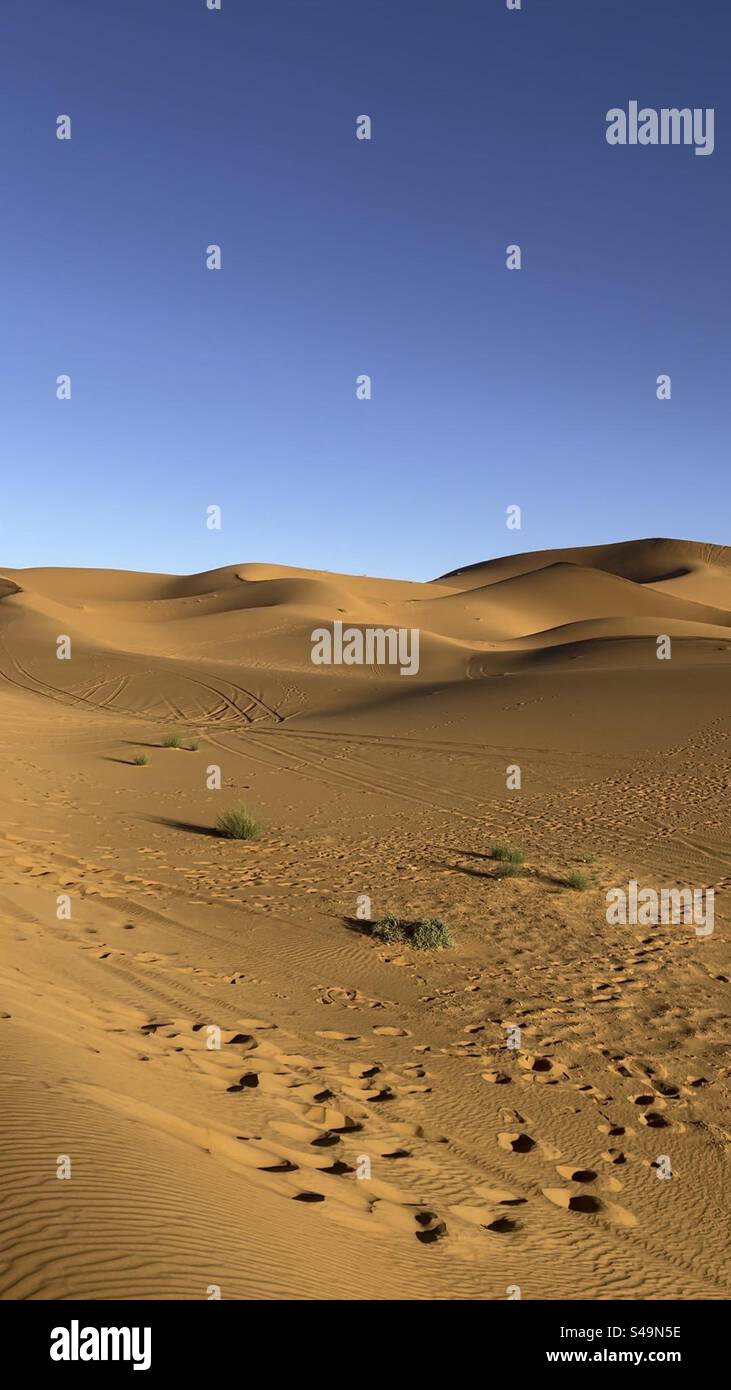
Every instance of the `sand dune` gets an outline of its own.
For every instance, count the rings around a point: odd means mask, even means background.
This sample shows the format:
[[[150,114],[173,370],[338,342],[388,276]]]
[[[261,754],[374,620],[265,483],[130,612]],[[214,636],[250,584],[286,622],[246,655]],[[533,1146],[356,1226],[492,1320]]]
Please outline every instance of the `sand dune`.
[[[724,638],[731,623],[731,551],[687,542],[651,541],[509,557],[473,567],[426,585],[265,565],[232,566],[188,577],[89,570],[6,570],[0,630],[15,628],[22,640],[35,620],[48,619],[49,628],[33,627],[33,642],[50,642],[53,625],[61,623],[83,642],[104,649],[172,657],[190,653],[211,657],[215,648],[242,665],[252,658],[240,645],[255,637],[255,665],[270,670],[275,681],[279,671],[312,672],[307,628],[339,620],[349,626],[418,627],[424,643],[432,642],[438,655],[436,671],[426,661],[419,676],[426,681],[445,675],[462,678],[474,653],[532,639],[534,649],[577,640],[576,623],[602,625],[584,628],[584,639],[652,635],[654,619],[680,636]],[[369,669],[349,667],[347,676],[373,675]]]
[[[524,1298],[728,1298],[728,960],[731,548],[669,539],[504,556],[422,583],[246,563],[189,576],[46,568],[0,571],[0,739],[4,770],[0,843],[0,1028],[5,1126],[0,1294],[5,1298],[211,1298],[402,1299],[503,1299],[517,1283]],[[704,939],[688,925],[618,926],[606,922],[606,890],[629,882],[714,887],[716,930]],[[339,622],[347,628],[419,629],[419,670],[406,678],[385,661],[315,667],[310,634]],[[366,894],[374,916],[441,917],[455,942],[443,953],[380,942],[361,931],[356,908]],[[220,810],[244,801],[263,820],[258,841],[227,841],[213,831]],[[520,846],[526,859],[517,876],[499,877],[490,847],[498,840]],[[672,637],[672,659],[657,660],[659,635]],[[670,1155],[673,1181],[658,1180],[660,1156]],[[519,765],[521,790],[507,788],[507,768]],[[565,886],[572,872],[588,879],[584,892]],[[70,659],[56,656],[60,636],[70,638]],[[517,1025],[521,1048],[505,1045]]]
[[[697,542],[659,538],[596,546],[569,548],[512,555],[473,565],[447,574],[436,582],[467,588],[478,584],[529,572],[553,563],[573,563],[603,571],[643,584],[653,584],[697,572],[728,570],[731,566],[731,548]]]

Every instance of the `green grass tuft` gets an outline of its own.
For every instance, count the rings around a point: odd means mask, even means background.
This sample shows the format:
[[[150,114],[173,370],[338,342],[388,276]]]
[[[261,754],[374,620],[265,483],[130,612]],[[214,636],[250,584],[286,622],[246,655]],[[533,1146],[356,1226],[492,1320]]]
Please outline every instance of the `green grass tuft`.
[[[136,755],[132,761],[133,765],[140,766],[147,765],[150,760],[148,755],[144,753]]]
[[[490,854],[493,859],[503,863],[517,866],[523,864],[524,856],[522,851],[503,842],[494,843],[490,848]]]
[[[499,862],[493,872],[492,877],[497,878],[510,878],[522,876],[522,867],[520,863],[512,862]]]
[[[440,918],[425,918],[410,920],[388,915],[386,917],[368,925],[369,934],[386,944],[404,944],[420,950],[436,950],[450,948],[454,943],[450,930]]]
[[[178,749],[182,747],[181,741],[178,735],[172,734],[164,737],[161,747],[168,748]]]
[[[222,814],[216,822],[216,830],[224,837],[240,840],[249,840],[257,838],[261,831],[260,823],[253,814],[244,807],[230,809]]]
[[[586,891],[591,885],[590,877],[578,871],[572,871],[563,877],[563,886],[579,891]]]

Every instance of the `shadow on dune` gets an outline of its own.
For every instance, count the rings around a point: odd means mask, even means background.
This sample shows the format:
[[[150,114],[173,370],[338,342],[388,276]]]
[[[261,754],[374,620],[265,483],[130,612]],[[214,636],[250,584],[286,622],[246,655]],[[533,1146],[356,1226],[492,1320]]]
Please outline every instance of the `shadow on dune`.
[[[162,749],[164,748],[164,744],[160,741],[155,742],[151,741],[135,740],[122,740],[125,746],[137,748]]]
[[[446,868],[465,875],[495,881],[501,881],[508,877],[535,880],[542,883],[562,888],[567,888],[565,875],[556,874],[531,867],[525,864],[517,865],[517,872],[511,875],[501,872],[500,861],[494,858],[491,854],[469,850],[454,849],[454,853],[463,858],[477,859],[491,865],[491,869],[485,869],[446,860],[434,860],[431,867]]]
[[[500,871],[500,862],[489,852],[480,852],[468,850],[455,849],[454,853],[461,858],[475,859],[485,863],[488,867],[484,869],[446,860],[440,861],[435,861],[435,867],[444,868],[470,876],[486,879],[497,879],[501,877]],[[521,876],[526,873],[524,866],[520,865],[520,872]]]
[[[346,929],[356,934],[363,936],[370,936],[373,923],[370,919],[361,919],[350,916],[345,916],[341,919]]]
[[[148,822],[185,832],[220,839],[226,839],[213,827],[172,818],[147,816],[142,818]]]
[[[134,766],[136,765],[133,759],[120,757],[102,756],[100,760],[126,766]]]
[[[499,876],[494,872],[460,864],[455,863],[449,864],[445,863],[444,867],[448,867],[454,871],[470,876],[485,879],[495,879]]]

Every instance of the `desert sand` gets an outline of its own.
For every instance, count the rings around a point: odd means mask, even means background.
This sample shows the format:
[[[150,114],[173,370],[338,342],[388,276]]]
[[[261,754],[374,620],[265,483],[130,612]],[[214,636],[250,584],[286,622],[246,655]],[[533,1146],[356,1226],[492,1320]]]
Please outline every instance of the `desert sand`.
[[[3,1117],[0,1293],[4,1299],[224,1299],[508,1299],[517,1285],[523,1299],[728,1299],[731,1289],[727,1247],[729,1195],[729,734],[731,730],[731,548],[671,540],[640,541],[493,559],[422,584],[250,563],[186,577],[76,569],[0,570],[0,674],[2,766],[0,1027]],[[420,671],[407,678],[388,665],[314,667],[310,632],[335,622],[420,630]],[[607,925],[606,891],[629,882],[715,888],[715,932],[701,938],[690,925]],[[436,952],[383,944],[362,930],[355,908],[365,894],[375,916],[441,917],[456,944]],[[257,841],[226,840],[213,829],[220,812],[243,803],[263,822]],[[521,848],[525,862],[516,877],[499,877],[490,847],[499,840]],[[657,660],[658,635],[671,637],[672,659]],[[507,767],[520,766],[521,788],[507,788]],[[57,658],[58,636],[71,638],[70,660]],[[583,892],[564,885],[572,872],[590,880]],[[208,790],[211,766],[221,767],[221,789]],[[505,1045],[517,1025],[521,1048]]]

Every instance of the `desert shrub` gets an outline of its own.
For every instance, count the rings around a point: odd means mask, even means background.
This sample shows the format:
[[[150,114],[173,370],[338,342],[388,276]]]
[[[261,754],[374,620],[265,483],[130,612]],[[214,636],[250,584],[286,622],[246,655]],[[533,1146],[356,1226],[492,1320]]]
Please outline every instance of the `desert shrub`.
[[[230,809],[222,814],[216,822],[215,828],[222,836],[240,840],[248,840],[256,838],[261,830],[260,823],[253,814],[244,807]]]
[[[190,751],[198,751],[200,745],[198,739],[193,739],[189,742],[188,747]]]
[[[413,931],[410,944],[417,949],[435,950],[448,948],[453,945],[453,939],[450,931],[446,924],[439,918],[424,918],[416,921],[413,925]]]
[[[578,871],[572,871],[565,875],[562,881],[564,886],[579,891],[584,891],[590,887],[590,880],[588,876]]]
[[[162,746],[165,748],[171,748],[178,749],[182,746],[179,736],[172,734],[165,737],[162,742]]]
[[[492,845],[490,849],[490,853],[492,858],[502,863],[509,864],[517,866],[523,863],[524,856],[522,851],[503,842],[499,842]]]
[[[429,950],[446,949],[454,944],[450,930],[440,918],[423,918],[410,920],[389,915],[368,925],[370,934],[386,944],[407,944],[416,949]]]
[[[396,944],[405,943],[407,938],[402,920],[392,915],[387,916],[375,922],[368,923],[365,928],[368,933],[388,944]]]
[[[522,875],[522,868],[520,863],[508,862],[499,862],[491,877],[502,878],[518,877]]]
[[[143,753],[136,755],[132,761],[134,765],[139,766],[147,765],[150,760],[147,754]]]

